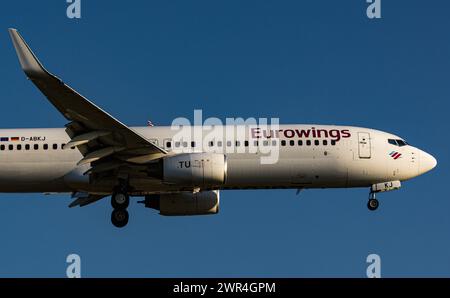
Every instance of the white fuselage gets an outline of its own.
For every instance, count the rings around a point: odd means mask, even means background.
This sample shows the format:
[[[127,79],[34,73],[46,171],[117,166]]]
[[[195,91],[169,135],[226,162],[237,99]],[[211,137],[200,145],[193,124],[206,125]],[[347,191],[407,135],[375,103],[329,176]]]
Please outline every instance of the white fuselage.
[[[172,140],[176,132],[170,127],[137,127],[133,129],[172,154],[180,152],[222,152],[226,155],[228,166],[226,183],[220,189],[295,188],[359,187],[363,187],[382,182],[410,179],[430,170],[435,166],[436,162],[432,156],[410,145],[401,146],[389,143],[388,139],[402,139],[394,135],[376,130],[356,127],[317,125],[281,125],[276,133],[244,126],[245,134],[240,137],[221,137],[212,141],[206,141],[204,136],[196,143]],[[55,128],[51,129],[0,129],[0,192],[62,192],[85,191],[110,194],[116,181],[105,181],[92,185],[89,181],[89,175],[83,175],[90,167],[89,165],[77,166],[77,162],[84,157],[77,149],[62,149],[62,145],[70,141],[64,129]],[[130,183],[137,194],[143,194],[178,190],[176,185],[167,185],[156,179],[141,177],[130,177]],[[278,147],[276,162],[263,163],[261,157],[266,155],[267,149]],[[256,141],[265,150],[251,150]],[[243,127],[235,126],[230,129],[235,131]]]

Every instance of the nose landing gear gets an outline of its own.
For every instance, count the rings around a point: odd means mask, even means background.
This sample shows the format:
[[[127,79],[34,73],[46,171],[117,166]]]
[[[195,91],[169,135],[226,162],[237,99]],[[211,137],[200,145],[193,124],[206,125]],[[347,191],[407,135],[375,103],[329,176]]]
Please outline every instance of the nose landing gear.
[[[374,211],[378,208],[379,204],[379,201],[377,200],[374,192],[370,192],[369,197],[369,202],[368,200],[367,206],[370,211]]]
[[[391,181],[373,184],[370,189],[369,198],[369,200],[367,204],[368,209],[372,211],[376,210],[379,206],[379,202],[376,198],[376,193],[390,191],[399,189],[401,186],[401,182],[398,180],[394,181]]]

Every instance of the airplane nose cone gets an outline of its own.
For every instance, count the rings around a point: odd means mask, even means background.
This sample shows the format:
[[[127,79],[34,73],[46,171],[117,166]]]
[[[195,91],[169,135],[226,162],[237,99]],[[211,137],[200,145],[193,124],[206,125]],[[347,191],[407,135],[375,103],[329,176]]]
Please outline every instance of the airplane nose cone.
[[[437,160],[431,155],[421,150],[420,155],[419,170],[420,174],[426,173],[436,167],[437,164]]]

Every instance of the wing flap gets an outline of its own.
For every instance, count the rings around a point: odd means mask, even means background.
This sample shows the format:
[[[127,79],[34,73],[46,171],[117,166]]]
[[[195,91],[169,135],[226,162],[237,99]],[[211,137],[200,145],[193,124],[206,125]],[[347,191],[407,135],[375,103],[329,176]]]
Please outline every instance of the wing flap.
[[[74,147],[85,144],[100,137],[105,136],[111,133],[112,132],[104,131],[93,131],[91,132],[90,132],[78,135],[76,137],[72,138],[70,142],[64,145],[63,149],[68,149],[72,147]]]
[[[72,208],[78,206],[82,207],[88,205],[97,201],[107,196],[105,195],[100,195],[84,193],[76,193],[72,195],[73,198],[77,198],[69,204],[69,208]]]
[[[93,162],[105,157],[109,156],[117,152],[121,151],[125,149],[124,147],[117,147],[111,146],[109,147],[103,148],[96,151],[93,151],[87,154],[84,158],[79,161],[77,165],[81,165]]]

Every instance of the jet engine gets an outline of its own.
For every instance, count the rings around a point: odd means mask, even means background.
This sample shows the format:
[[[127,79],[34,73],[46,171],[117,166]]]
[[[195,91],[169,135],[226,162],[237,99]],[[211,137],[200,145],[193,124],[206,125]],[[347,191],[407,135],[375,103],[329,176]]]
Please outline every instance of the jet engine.
[[[226,156],[222,154],[210,153],[186,153],[165,157],[159,160],[157,164],[149,167],[148,172],[149,175],[163,180],[164,183],[175,184],[182,186],[198,187],[203,188],[213,188],[222,185],[226,182],[227,174],[227,163]]]
[[[220,199],[219,190],[214,190],[210,191],[203,191],[195,193],[189,192],[184,192],[169,194],[162,194],[146,195],[144,203],[145,207],[159,210],[161,215],[173,216],[192,215],[200,215],[217,214],[219,211],[219,203]]]

